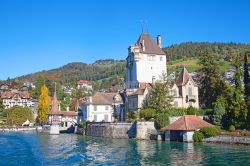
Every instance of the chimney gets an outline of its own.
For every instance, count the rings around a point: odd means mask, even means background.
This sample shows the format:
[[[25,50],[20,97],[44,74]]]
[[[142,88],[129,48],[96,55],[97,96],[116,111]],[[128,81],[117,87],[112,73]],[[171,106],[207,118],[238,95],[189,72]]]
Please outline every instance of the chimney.
[[[161,35],[158,35],[157,38],[157,44],[161,49],[162,47]]]

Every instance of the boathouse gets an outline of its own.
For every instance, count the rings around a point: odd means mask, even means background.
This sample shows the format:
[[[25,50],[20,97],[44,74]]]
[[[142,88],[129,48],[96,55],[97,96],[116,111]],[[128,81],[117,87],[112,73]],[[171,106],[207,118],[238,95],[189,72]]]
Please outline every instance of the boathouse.
[[[189,142],[193,142],[193,137],[194,131],[197,131],[204,127],[213,127],[213,125],[205,121],[200,117],[198,117],[195,115],[187,115],[183,116],[171,124],[161,129],[161,131],[164,131],[165,135],[165,140],[168,141],[172,141]]]

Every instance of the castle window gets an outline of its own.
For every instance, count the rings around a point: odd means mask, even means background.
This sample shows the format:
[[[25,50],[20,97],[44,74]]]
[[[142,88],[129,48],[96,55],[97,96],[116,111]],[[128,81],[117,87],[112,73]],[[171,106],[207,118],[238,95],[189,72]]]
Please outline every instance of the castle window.
[[[192,96],[192,87],[188,87],[188,95],[191,96]]]

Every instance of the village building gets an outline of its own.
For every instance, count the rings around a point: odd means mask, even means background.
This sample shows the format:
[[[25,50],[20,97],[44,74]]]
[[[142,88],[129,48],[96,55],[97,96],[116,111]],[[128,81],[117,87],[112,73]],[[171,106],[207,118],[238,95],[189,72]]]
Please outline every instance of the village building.
[[[92,92],[93,90],[93,88],[91,82],[87,80],[81,80],[77,81],[77,89],[83,89],[88,92]]]
[[[140,109],[147,105],[147,99],[149,91],[153,88],[155,82],[162,82],[168,79],[172,80],[176,78],[173,74],[169,77],[170,78],[166,77],[167,71],[167,62],[166,55],[162,49],[161,42],[161,36],[159,35],[157,36],[157,40],[156,42],[152,39],[150,35],[146,33],[142,33],[136,43],[128,48],[128,56],[126,59],[126,79],[125,86],[126,84],[125,95],[125,111],[140,111]],[[180,108],[187,108],[191,106],[199,109],[198,90],[198,85],[194,81],[191,76],[188,72],[186,68],[184,67],[179,74],[173,87],[171,87],[169,95],[173,96],[173,106]]]
[[[213,125],[205,121],[200,117],[198,117],[195,115],[186,115],[179,118],[179,119],[167,126],[162,128],[162,129],[160,130],[165,132],[165,140],[168,141],[172,141],[189,142],[193,142],[193,137],[194,131],[197,131],[204,127],[213,127]]]
[[[28,91],[23,91],[13,90],[11,91],[7,91],[2,93],[1,96],[2,101],[3,99],[3,104],[5,108],[6,109],[7,109],[11,108],[15,106],[26,107],[32,108],[34,107],[34,103],[31,96]]]
[[[52,101],[50,113],[49,111],[48,115],[49,123],[53,125],[54,124],[59,124],[60,126],[60,131],[67,131],[71,129],[73,130],[75,125],[76,125],[77,121],[77,112],[73,111],[60,111],[60,108],[58,100],[56,95],[56,91],[55,90],[54,95]]]
[[[183,67],[183,68],[180,72],[178,78],[177,78],[175,83],[171,89],[170,91],[170,95],[173,96],[173,106],[177,108],[186,108],[190,107],[199,108],[198,90],[198,86],[194,81],[192,78],[192,76],[190,75],[185,67]]]
[[[81,112],[78,117],[78,123],[85,122],[83,121],[98,122],[114,122],[115,118],[123,118],[124,112],[123,98],[122,97],[119,93],[111,93],[97,92],[92,96],[88,97],[86,101],[82,104],[81,111]]]

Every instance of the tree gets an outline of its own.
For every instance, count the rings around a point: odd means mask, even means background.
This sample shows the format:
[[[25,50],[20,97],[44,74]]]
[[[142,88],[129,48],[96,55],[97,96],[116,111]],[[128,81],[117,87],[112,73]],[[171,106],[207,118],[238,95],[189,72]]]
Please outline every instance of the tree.
[[[246,124],[249,128],[250,126],[250,80],[249,71],[248,56],[250,55],[250,51],[246,51],[248,52],[245,52],[244,57],[244,92],[245,102],[247,109],[248,113],[247,111],[247,119]]]
[[[200,81],[201,87],[199,92],[200,94],[201,102],[205,107],[210,108],[212,107],[212,103],[216,101],[217,97],[222,94],[224,83],[221,78],[220,76],[220,72],[218,63],[219,59],[216,55],[210,53],[212,52],[208,51],[205,51],[201,57],[200,60],[200,64],[203,66],[200,71],[201,71],[201,76]]]
[[[139,113],[140,118],[143,118],[147,121],[151,119],[151,118],[155,118],[156,116],[156,114],[154,110],[150,108],[144,108],[146,109],[141,109]]]
[[[152,109],[156,112],[156,116],[155,125],[157,129],[159,129],[166,126],[168,123],[169,125],[169,113],[171,109],[172,105],[171,103],[172,101],[172,96],[169,95],[169,91],[171,86],[172,86],[172,83],[166,79],[165,75],[164,78],[163,82],[156,82],[153,88],[152,89],[149,93],[148,100],[148,107]]]
[[[39,96],[38,103],[38,113],[37,122],[41,124],[43,124],[47,123],[48,119],[48,115],[47,114],[49,110],[50,106],[50,98],[48,94],[48,87],[47,89],[46,85],[43,85],[41,89],[41,95]]]
[[[172,96],[169,96],[169,90],[171,86],[171,83],[167,80],[163,82],[156,82],[154,86],[150,92],[149,91],[148,102],[148,107],[153,109],[157,112],[155,113],[167,112],[172,106],[171,104],[172,100]]]
[[[246,122],[247,113],[246,106],[244,101],[242,97],[242,92],[241,79],[240,81],[241,76],[241,72],[240,65],[241,65],[240,60],[240,55],[237,55],[235,59],[235,61],[234,65],[236,69],[235,76],[235,87],[233,96],[233,100],[231,104],[229,109],[231,114],[230,119],[230,125],[234,125],[236,128],[240,128],[243,127],[245,120]]]
[[[20,126],[27,120],[29,120],[31,123],[33,120],[33,115],[31,110],[27,107],[22,107],[16,106],[14,107],[13,107],[8,110],[7,121],[8,125],[15,125]]]
[[[222,95],[218,97],[216,101],[216,102],[213,103],[213,107],[212,120],[213,124],[217,125],[218,126],[225,126],[226,124],[224,123],[227,123],[222,120],[224,119],[226,112],[226,108],[225,108],[226,106],[225,105],[226,101],[224,100],[226,100]]]
[[[35,89],[30,89],[30,91],[29,91],[32,96],[32,97],[37,98],[39,97],[40,93],[40,91],[43,85],[45,85],[45,78],[41,75],[39,75],[36,79],[34,85],[35,85]]]

